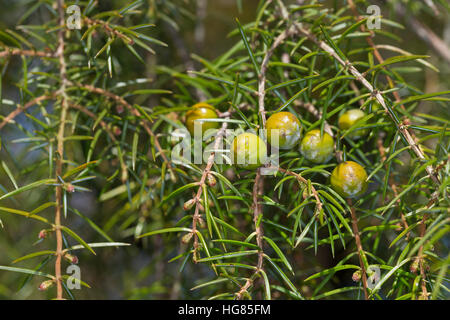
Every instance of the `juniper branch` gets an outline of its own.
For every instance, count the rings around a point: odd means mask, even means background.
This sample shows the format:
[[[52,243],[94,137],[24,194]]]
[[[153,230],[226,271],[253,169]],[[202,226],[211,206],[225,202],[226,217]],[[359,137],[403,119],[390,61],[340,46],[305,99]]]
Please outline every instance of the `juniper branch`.
[[[334,49],[324,42],[318,39],[309,31],[303,28],[301,24],[296,22],[294,25],[299,33],[305,36],[313,42],[320,48],[325,51],[345,68],[360,82],[366,87],[371,94],[380,104],[395,124],[407,143],[419,159],[423,161],[427,161],[425,155],[416,143],[407,127],[397,121],[395,115],[391,113],[387,106],[383,96],[378,89],[375,89],[362,75],[353,65],[350,61],[346,60],[344,61],[337,53]],[[429,174],[435,184],[439,186],[440,182],[439,177],[435,174],[433,166],[429,165],[426,168],[427,173]]]
[[[56,53],[43,51],[29,50],[7,48],[6,48],[5,47],[6,50],[0,52],[0,58],[2,58],[10,56],[24,56],[39,57],[52,58],[56,57]]]
[[[367,300],[369,299],[368,293],[367,276],[365,265],[365,260],[366,260],[365,256],[361,242],[357,221],[355,210],[355,208],[353,207],[351,199],[348,199],[347,201],[351,209],[352,225],[352,227],[356,244],[357,247],[359,260],[362,273],[361,277],[363,285],[364,293],[366,301]]]
[[[61,80],[61,85],[58,93],[61,95],[61,105],[60,124],[57,136],[57,152],[58,154],[56,158],[56,179],[62,175],[64,154],[64,136],[68,105],[68,98],[66,90],[68,83],[66,67],[66,63],[64,55],[65,46],[64,35],[65,29],[64,4],[64,0],[58,0],[58,12],[60,29],[58,32],[58,47],[56,54],[59,60],[59,73]],[[55,189],[56,206],[55,219],[55,228],[57,243],[55,267],[55,275],[57,287],[57,299],[63,299],[61,271],[61,264],[63,244],[62,240],[61,221],[62,197],[62,186],[58,185]]]

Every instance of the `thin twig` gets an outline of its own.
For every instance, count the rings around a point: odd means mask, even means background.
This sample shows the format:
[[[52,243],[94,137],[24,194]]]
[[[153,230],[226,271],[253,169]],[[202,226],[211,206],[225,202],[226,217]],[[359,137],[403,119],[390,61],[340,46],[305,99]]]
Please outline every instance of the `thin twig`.
[[[384,59],[379,51],[379,46],[376,46],[372,38],[376,36],[373,30],[367,30],[364,24],[360,24],[360,30],[363,32],[369,32],[369,36],[365,38],[367,42],[372,49],[375,57],[380,64],[384,63]],[[363,19],[359,14],[353,0],[349,0],[348,2],[351,9],[357,20],[359,21]],[[398,91],[392,91],[396,103],[400,103],[401,110],[406,110],[405,106],[401,102],[401,98]],[[387,74],[384,75],[391,89],[395,89],[395,84],[391,77]],[[415,144],[417,140],[412,130],[410,133]],[[423,154],[423,151],[418,144],[418,147]],[[384,66],[383,69],[388,69],[388,66]]]
[[[280,167],[277,167],[276,169],[281,172],[286,173],[284,174],[290,175],[296,177],[297,180],[306,185],[308,185],[308,180],[303,177],[299,174],[289,170],[284,169]],[[316,205],[315,212],[320,212],[323,206],[323,204],[319,197],[317,190],[311,184],[311,192],[313,195],[316,201]]]
[[[263,194],[264,182],[264,176],[262,176],[259,168],[256,175],[252,194],[253,202],[252,206],[257,245],[260,249],[258,253],[258,260],[257,267],[252,277],[246,280],[246,282],[236,294],[237,299],[242,299],[243,295],[253,283],[253,279],[263,268],[264,257],[263,244],[263,233],[264,231],[262,223],[262,205],[258,202],[258,198]],[[293,31],[293,30],[289,24],[288,26],[273,42],[269,50],[267,50],[262,62],[260,69],[258,83],[258,108],[262,121],[262,126],[263,132],[265,132],[266,126],[265,95],[266,74],[269,64],[270,59],[277,47],[285,41]]]
[[[192,199],[195,203],[195,209],[192,221],[192,233],[194,237],[194,244],[193,257],[195,264],[197,261],[197,252],[199,245],[198,240],[197,229],[197,225],[201,218],[199,213],[200,207],[200,202],[203,190],[205,186],[205,182],[209,174],[214,163],[215,156],[216,152],[214,150],[218,150],[223,137],[225,136],[228,125],[228,122],[223,122],[221,127],[216,134],[214,143],[213,150],[208,158],[206,166],[198,183],[199,187],[197,192],[194,198]],[[229,115],[224,118],[229,119]]]
[[[266,125],[265,104],[264,106],[265,91],[266,73],[270,59],[274,52],[277,47],[284,42],[284,40],[294,31],[289,25],[274,41],[269,49],[266,53],[263,60],[260,70],[258,85],[258,98],[259,112],[261,116],[263,128],[265,129]]]
[[[259,248],[258,255],[258,260],[256,268],[252,276],[247,279],[245,283],[235,295],[238,300],[242,299],[244,295],[253,284],[254,283],[254,279],[263,269],[264,256],[263,247],[263,229],[261,220],[262,210],[262,206],[258,199],[263,194],[264,184],[263,186],[264,181],[259,168],[258,167],[253,188],[252,196],[253,202],[252,206],[254,226],[255,226],[256,242]]]
[[[26,56],[41,57],[52,58],[56,56],[56,54],[52,52],[39,51],[31,50],[14,49],[8,48],[4,48],[8,50],[2,51],[0,53],[0,58],[1,58],[14,55]]]
[[[293,23],[299,33],[305,36],[313,42],[320,48],[328,53],[354,76],[360,82],[366,87],[373,97],[375,97],[395,124],[398,130],[402,135],[407,143],[410,145],[412,150],[421,161],[426,161],[426,157],[413,138],[407,127],[401,123],[397,123],[395,115],[391,113],[387,106],[383,96],[378,89],[375,89],[353,65],[350,61],[346,60],[344,61],[337,53],[334,49],[324,42],[319,40],[310,32],[302,27],[301,23]],[[434,171],[433,166],[429,165],[426,168],[427,173],[429,174],[435,184],[439,186],[440,182],[439,178]]]
[[[82,112],[96,121],[98,118],[94,113],[90,111],[86,108],[80,105],[73,103],[69,101],[69,107],[78,110]],[[114,134],[111,130],[108,125],[105,121],[101,120],[99,123],[101,127],[105,130],[110,138],[116,146],[119,146],[119,143]],[[123,177],[127,176],[127,169],[128,171],[126,164],[122,161],[121,160],[119,156],[116,158],[121,166],[122,176]]]
[[[440,16],[440,13],[438,9],[434,3],[433,0],[424,0],[428,7],[429,6],[433,11],[433,12],[436,16]]]
[[[384,146],[383,145],[383,140],[380,136],[377,140],[377,144],[379,152],[381,156],[381,162],[383,163],[385,162],[387,158]],[[408,228],[408,224],[406,220],[406,218],[401,207],[401,200],[399,199],[398,198],[397,203],[399,206],[400,216],[405,230],[406,229]],[[394,194],[395,199],[398,195],[397,187],[392,177],[389,177],[389,181],[388,181]],[[409,231],[406,235],[406,239],[410,238],[409,237]],[[386,162],[385,166],[386,170],[388,169],[388,165]]]
[[[361,242],[360,237],[357,221],[355,210],[355,208],[353,207],[351,199],[347,199],[348,204],[351,208],[352,226],[353,231],[357,248],[358,252],[359,260],[362,273],[361,277],[364,291],[365,299],[368,300],[368,291],[367,278],[364,260],[366,260],[362,258],[365,257]]]
[[[98,118],[95,114],[87,109],[87,108],[69,101],[69,105],[71,109],[72,108],[78,110],[82,112],[88,116],[96,121]],[[115,136],[108,126],[106,122],[102,120],[99,123],[101,127],[105,130],[113,142],[117,142],[117,140]]]
[[[64,0],[58,0],[58,12],[60,29],[58,33],[58,47],[56,54],[59,59],[59,73],[61,80],[61,85],[58,93],[61,95],[61,107],[60,122],[57,139],[56,175],[56,180],[62,175],[64,154],[64,135],[68,106],[68,97],[66,91],[68,82],[66,70],[66,63],[64,55],[65,44],[64,39],[65,27],[64,29],[65,23]],[[57,299],[63,299],[63,294],[61,272],[61,263],[63,246],[61,226],[62,193],[62,186],[58,185],[55,189],[56,206],[55,215],[55,229],[57,242],[55,268],[55,275],[57,287]]]
[[[423,244],[422,244],[419,249],[418,254],[419,267],[420,271],[421,279],[422,299],[427,300],[428,300],[429,293],[427,292],[426,283],[426,277],[424,265]],[[421,240],[424,236],[426,231],[426,221],[428,217],[428,213],[425,213],[422,219],[420,227],[420,236]]]
[[[23,106],[18,105],[17,108],[5,117],[0,124],[0,130],[8,123],[11,121],[22,112],[23,112],[27,109],[45,100],[49,100],[54,98],[56,94],[47,94],[35,98],[28,102]]]
[[[360,96],[360,92],[357,86],[353,80],[351,81],[350,82],[350,86],[353,91],[354,92],[356,96]],[[359,99],[358,102],[360,105],[361,107],[364,103],[364,100],[363,99]]]
[[[97,19],[92,19],[88,17],[84,17],[84,19],[88,25],[101,25],[110,36],[117,36],[117,37],[122,39],[126,43],[131,45],[135,41],[129,37],[125,35],[121,32],[111,27],[109,23],[105,21]]]

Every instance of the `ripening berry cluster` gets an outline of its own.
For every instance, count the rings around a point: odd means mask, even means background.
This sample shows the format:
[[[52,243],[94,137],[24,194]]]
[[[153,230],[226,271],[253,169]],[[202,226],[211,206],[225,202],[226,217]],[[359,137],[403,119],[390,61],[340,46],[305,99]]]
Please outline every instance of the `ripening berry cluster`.
[[[271,115],[266,121],[267,139],[268,143],[282,150],[290,150],[296,148],[300,141],[299,151],[305,159],[314,164],[322,164],[327,162],[333,157],[335,144],[332,135],[316,129],[307,132],[302,139],[302,124],[296,116],[289,112],[278,112]],[[256,169],[266,163],[267,157],[267,143],[257,135],[252,133],[242,133],[233,139],[230,150],[233,161],[238,167],[249,170]],[[358,198],[367,190],[367,173],[361,165],[353,161],[344,161],[336,166],[331,174],[330,183],[333,189],[345,198]],[[206,103],[197,103],[186,114],[185,124],[189,132],[194,136],[194,121],[200,125],[202,135],[207,129],[219,129],[219,121],[202,121],[202,119],[218,119],[218,114],[214,107]],[[356,140],[362,138],[369,133],[367,129],[358,128],[355,124],[365,116],[364,112],[359,109],[350,109],[342,114],[338,120],[338,126],[340,130],[352,129],[346,136],[351,139]]]

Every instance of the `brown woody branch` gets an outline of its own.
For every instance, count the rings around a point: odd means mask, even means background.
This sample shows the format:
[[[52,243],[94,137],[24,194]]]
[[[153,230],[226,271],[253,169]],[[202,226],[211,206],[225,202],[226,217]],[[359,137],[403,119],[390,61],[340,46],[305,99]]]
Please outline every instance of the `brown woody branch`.
[[[374,55],[377,60],[380,64],[384,63],[384,59],[379,51],[379,46],[376,46],[372,38],[375,36],[374,31],[366,29],[364,25],[365,24],[361,24],[359,29],[363,32],[369,32],[370,36],[366,37],[366,41],[373,50]],[[363,19],[359,14],[353,0],[349,0],[349,5],[355,16],[358,21]],[[394,82],[388,74],[384,74],[390,88],[393,89],[395,86]],[[397,91],[393,91],[394,98],[396,103],[400,103],[401,101],[400,95]],[[414,142],[418,141],[417,140],[413,132],[410,133]],[[400,104],[400,107],[404,110],[406,109],[404,105]],[[420,144],[418,147],[423,154],[423,150],[420,148]],[[382,68],[387,70],[387,66]]]
[[[254,273],[251,278],[248,278],[246,282],[236,294],[237,299],[242,299],[244,294],[253,284],[253,279],[263,268],[264,260],[263,239],[264,229],[261,222],[257,222],[261,220],[262,210],[262,206],[258,200],[264,191],[264,178],[261,174],[261,169],[258,169],[256,173],[255,182],[253,186],[252,198],[253,202],[252,206],[256,237],[256,243],[260,249],[258,253],[258,262]],[[265,88],[267,79],[266,75],[270,59],[278,46],[280,46],[290,35],[293,31],[290,24],[280,35],[278,35],[275,39],[269,49],[264,56],[259,72],[258,83],[258,108],[262,121],[262,129],[266,130],[266,112],[264,104],[264,100],[266,95]]]
[[[365,298],[367,301],[369,297],[368,295],[367,274],[366,272],[365,265],[363,257],[365,257],[361,242],[360,237],[355,210],[355,208],[353,207],[351,199],[347,199],[347,201],[351,209],[352,225],[352,227],[358,252],[358,255],[361,269],[362,273],[361,276],[364,292]]]
[[[236,294],[237,299],[242,299],[243,295],[253,283],[253,277],[257,275],[263,268],[264,257],[263,244],[263,235],[264,231],[260,216],[262,216],[262,206],[257,199],[263,194],[264,188],[264,178],[261,174],[260,169],[258,169],[255,179],[252,195],[253,202],[252,206],[256,237],[256,241],[259,248],[257,266],[253,276],[246,281],[246,282]],[[286,29],[279,35],[275,39],[270,47],[267,51],[264,57],[260,68],[258,82],[258,108],[262,121],[262,129],[265,130],[266,126],[265,95],[266,74],[269,64],[269,62],[276,48],[282,44],[291,34],[294,31],[289,24]]]
[[[407,21],[410,25],[423,40],[428,43],[444,58],[448,61],[450,61],[450,50],[433,32],[423,25],[413,17],[409,16]],[[428,294],[425,281],[425,271],[423,265],[423,246],[419,247],[418,261],[422,282],[421,280],[422,296],[424,299],[428,299]],[[372,47],[376,58],[381,65],[384,61],[377,47],[374,43],[372,39],[375,33],[369,29],[370,36],[366,38],[367,43]],[[427,216],[425,213],[421,225],[421,230],[420,232],[422,238],[425,233],[426,229],[426,222]],[[356,7],[352,0],[349,0],[350,7],[354,13],[358,20],[362,19],[359,15]],[[431,167],[432,171],[431,172],[427,166],[427,171],[433,179],[438,181],[437,170],[435,170]],[[405,8],[401,5],[396,5],[396,12],[403,16],[405,15]],[[407,229],[408,225],[405,217],[402,211],[400,211],[400,216],[405,229]],[[394,82],[387,74],[385,76],[391,89],[394,88]],[[391,179],[391,185],[395,198],[397,195],[397,188]],[[397,91],[393,92],[396,103],[401,101],[400,97]],[[413,133],[411,133],[413,141],[417,141]],[[360,26],[361,31],[365,31],[364,25]],[[401,108],[405,110],[404,104],[400,104]],[[380,151],[384,149],[381,142]],[[408,124],[410,119],[405,119]],[[400,203],[400,199],[398,199],[397,203]],[[418,147],[421,152],[420,145]],[[409,237],[409,232],[406,236]],[[431,173],[437,173],[435,175]]]
[[[199,188],[193,200],[195,204],[195,209],[192,221],[192,230],[191,232],[194,237],[194,244],[193,257],[195,264],[197,261],[197,255],[199,244],[198,242],[197,227],[198,224],[201,219],[199,212],[200,208],[200,202],[203,190],[205,188],[205,184],[206,180],[210,174],[214,162],[216,151],[219,147],[223,137],[225,136],[228,125],[228,122],[223,122],[221,127],[215,136],[215,140],[213,150],[209,156],[207,162],[206,166],[198,183]],[[229,120],[229,114],[224,118]]]
[[[66,63],[64,55],[65,43],[64,39],[65,27],[64,29],[65,23],[64,0],[58,0],[58,12],[60,29],[58,32],[58,47],[56,53],[59,60],[59,70],[61,81],[59,92],[61,96],[61,106],[60,123],[57,138],[57,152],[58,154],[56,158],[56,181],[62,174],[63,170],[64,148],[64,138],[65,128],[68,106],[68,97],[66,92],[68,81],[66,67]],[[63,254],[63,246],[61,226],[62,196],[62,186],[58,185],[55,189],[56,206],[55,215],[55,230],[57,243],[55,267],[55,276],[57,287],[57,299],[59,300],[63,299],[63,294],[61,272],[61,261]]]
[[[10,56],[24,56],[41,57],[52,58],[56,56],[56,53],[41,51],[31,50],[13,49],[9,48],[5,48],[6,50],[0,52],[0,58],[2,58]]]
[[[260,216],[262,215],[262,205],[258,200],[261,195],[262,197],[264,186],[264,181],[259,168],[257,171],[253,188],[252,196],[253,202],[252,206],[253,214],[253,220],[255,227],[256,238],[256,242],[259,248],[257,265],[255,271],[251,277],[247,279],[245,283],[236,294],[236,299],[241,300],[245,293],[253,285],[255,276],[263,270],[264,255],[263,248],[263,232],[264,232],[262,224],[260,220]]]
[[[366,87],[371,94],[380,104],[396,125],[397,129],[402,135],[417,157],[422,161],[426,161],[425,155],[414,140],[410,132],[406,126],[401,123],[397,123],[395,115],[393,115],[387,107],[386,103],[383,96],[378,89],[375,89],[351,63],[351,62],[340,57],[334,49],[324,42],[318,39],[310,32],[302,27],[301,23],[293,23],[299,33],[305,36],[313,42],[320,48],[329,54],[346,69],[360,82]],[[435,184],[439,185],[440,181],[434,170],[433,166],[430,165],[426,167],[427,174],[428,173]]]

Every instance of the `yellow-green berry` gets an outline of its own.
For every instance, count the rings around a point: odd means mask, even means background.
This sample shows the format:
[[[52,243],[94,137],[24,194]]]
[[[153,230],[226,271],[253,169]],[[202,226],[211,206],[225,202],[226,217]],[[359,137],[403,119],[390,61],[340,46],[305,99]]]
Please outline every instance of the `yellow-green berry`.
[[[360,197],[367,189],[368,184],[366,180],[368,176],[365,170],[362,166],[357,163],[353,161],[346,161],[341,163],[332,171],[331,178],[330,182],[333,189],[338,193],[345,198],[353,198]]]
[[[321,137],[320,130],[310,130],[305,136],[302,140],[300,146],[300,151],[303,156],[308,160],[314,163],[324,163],[328,161],[332,157],[334,149],[334,141],[332,137],[327,133],[325,131]]]
[[[266,144],[261,138],[254,134],[250,133],[243,133],[234,138],[231,147],[231,153],[234,164],[242,168],[250,170],[258,168],[266,162],[267,156],[266,157],[267,149]]]
[[[215,122],[195,121],[198,119],[209,119],[218,118],[217,112],[214,107],[206,103],[198,103],[193,105],[190,110],[186,114],[186,121],[185,119],[186,126],[192,137],[195,133],[194,129],[197,122],[201,126],[201,130],[202,136],[206,130],[211,129],[215,129],[219,128],[219,122]]]

